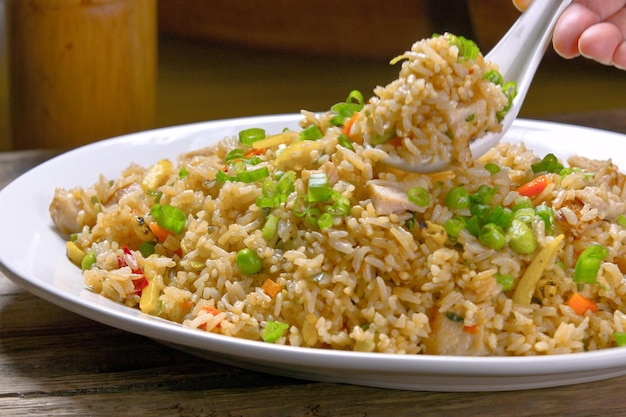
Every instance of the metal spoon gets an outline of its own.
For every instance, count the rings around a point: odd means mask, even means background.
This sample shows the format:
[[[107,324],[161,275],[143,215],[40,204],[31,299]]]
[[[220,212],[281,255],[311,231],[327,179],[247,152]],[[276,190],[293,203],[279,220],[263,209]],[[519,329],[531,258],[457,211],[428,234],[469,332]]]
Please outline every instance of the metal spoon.
[[[550,44],[554,27],[559,16],[572,0],[536,0],[530,6],[518,19],[503,37],[484,58],[497,64],[505,81],[516,81],[518,93],[502,122],[502,130],[498,132],[489,132],[483,136],[471,142],[470,149],[474,160],[482,155],[495,145],[503,136],[511,126],[518,115],[533,78],[546,50]],[[420,173],[433,173],[447,170],[452,168],[449,162],[438,160],[432,162],[420,164],[412,163],[399,157],[388,157],[382,162],[405,171]]]

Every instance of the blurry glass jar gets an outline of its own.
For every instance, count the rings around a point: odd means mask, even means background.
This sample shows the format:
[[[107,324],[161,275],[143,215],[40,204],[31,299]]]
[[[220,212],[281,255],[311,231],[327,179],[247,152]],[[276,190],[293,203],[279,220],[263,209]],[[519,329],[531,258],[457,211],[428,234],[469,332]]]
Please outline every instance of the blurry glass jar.
[[[113,136],[154,127],[155,112],[157,41],[156,0],[6,0],[9,64],[9,106],[12,149],[46,148],[64,150]]]

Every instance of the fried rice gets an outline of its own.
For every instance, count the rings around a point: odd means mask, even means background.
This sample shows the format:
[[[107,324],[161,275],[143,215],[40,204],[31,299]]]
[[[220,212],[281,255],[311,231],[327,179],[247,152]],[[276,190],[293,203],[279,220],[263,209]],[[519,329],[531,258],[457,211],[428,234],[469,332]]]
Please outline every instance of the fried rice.
[[[486,131],[499,129],[499,118],[510,100],[503,83],[491,77],[498,67],[467,51],[467,44],[448,34],[418,42],[403,55],[399,77],[366,102],[354,93],[325,113],[302,112],[301,129],[267,132],[244,125],[240,137],[213,138],[215,145],[147,166],[131,165],[115,179],[101,178],[92,186],[57,189],[49,211],[58,231],[68,234],[68,258],[82,267],[85,285],[95,292],[130,307],[201,331],[292,346],[406,354],[473,355],[536,355],[570,353],[623,345],[626,325],[622,297],[626,296],[626,228],[625,177],[613,163],[576,156],[562,162],[552,155],[537,155],[520,143],[501,143],[478,160],[472,160],[467,144]],[[406,158],[441,158],[456,162],[456,170],[428,175],[401,172],[380,162],[392,152]]]

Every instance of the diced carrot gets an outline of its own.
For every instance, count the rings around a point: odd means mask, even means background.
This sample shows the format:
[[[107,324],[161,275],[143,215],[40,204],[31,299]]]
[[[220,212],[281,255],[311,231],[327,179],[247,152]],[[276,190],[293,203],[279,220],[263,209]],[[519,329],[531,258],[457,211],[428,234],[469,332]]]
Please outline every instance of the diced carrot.
[[[351,137],[350,133],[353,125],[358,117],[359,113],[360,112],[354,112],[354,113],[350,118],[345,124],[344,126],[343,133]]]
[[[398,136],[396,136],[394,137],[387,142],[396,148],[401,147],[403,143],[403,139],[400,137]]]
[[[210,306],[205,306],[201,308],[201,310],[207,313],[211,314],[215,316],[221,313],[220,312],[218,309]]]
[[[180,301],[180,305],[183,310],[189,310],[193,307],[193,303],[191,300],[187,299],[184,299]]]
[[[263,283],[261,287],[261,288],[268,296],[272,298],[276,296],[282,289],[281,285],[280,285],[271,279],[267,278]]]
[[[466,326],[463,327],[463,331],[467,333],[473,334],[477,334],[478,332],[478,327],[475,323],[474,325]]]
[[[159,241],[160,242],[162,243],[167,239],[168,235],[173,235],[174,233],[160,226],[159,226],[157,222],[149,222],[148,225],[150,229],[155,235]]]
[[[547,175],[540,175],[527,183],[520,186],[516,191],[522,196],[533,197],[541,193],[547,186],[549,181]]]
[[[216,316],[221,313],[221,311],[213,307],[209,306],[205,306],[200,309],[203,311],[214,316]],[[203,330],[206,330],[206,323],[204,323],[200,325],[197,327]],[[214,327],[219,328],[221,327],[221,323],[219,323]]]
[[[263,155],[265,152],[265,148],[260,148],[258,149],[254,148],[252,149],[247,151],[244,155],[246,158],[251,158],[249,157]]]
[[[587,311],[596,312],[598,308],[597,304],[593,301],[585,297],[579,293],[575,293],[567,300],[567,305],[574,310],[577,314],[582,315]]]

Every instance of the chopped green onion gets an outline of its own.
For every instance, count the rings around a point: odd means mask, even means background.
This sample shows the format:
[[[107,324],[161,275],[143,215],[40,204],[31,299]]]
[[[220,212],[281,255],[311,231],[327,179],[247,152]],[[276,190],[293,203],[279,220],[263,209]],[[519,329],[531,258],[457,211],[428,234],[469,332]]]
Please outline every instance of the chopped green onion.
[[[615,332],[613,336],[617,346],[619,347],[624,346],[626,345],[626,332]]]
[[[364,104],[364,97],[362,93],[357,90],[352,90],[348,96],[345,102],[337,103],[331,107],[331,111],[345,118],[350,118],[354,113],[359,111],[363,108]]]
[[[147,194],[153,197],[154,197],[154,202],[158,204],[162,196],[162,191],[158,190],[147,190],[146,193]]]
[[[307,193],[308,201],[312,203],[315,202],[323,202],[327,201],[331,198],[333,193],[333,189],[329,185],[328,180],[328,176],[324,173],[312,173],[309,178],[308,183],[308,191]]]
[[[501,171],[501,169],[497,164],[493,163],[486,163],[484,167],[487,171],[493,175],[494,175]]]
[[[231,176],[222,170],[218,170],[216,174],[216,180],[220,182],[220,183],[224,183],[228,181],[235,181],[236,179],[236,177]]]
[[[244,149],[236,148],[227,153],[225,157],[225,162],[231,162],[235,160],[240,160],[245,158],[245,154],[243,150]]]
[[[295,171],[288,171],[281,174],[276,182],[269,178],[266,178],[262,185],[261,195],[257,197],[256,204],[262,208],[273,208],[286,202],[289,196],[294,190],[294,184],[296,177]]]
[[[491,213],[485,221],[488,223],[493,223],[504,229],[508,228],[513,217],[513,213],[511,209],[507,208],[502,208],[504,207],[498,205],[493,208]]]
[[[413,188],[409,189],[408,194],[408,199],[413,203],[421,207],[427,207],[430,203],[430,195],[428,191],[423,187],[413,187]]]
[[[483,75],[483,79],[485,79],[491,82],[496,85],[502,85],[504,81],[502,75],[496,70],[492,69]]]
[[[317,125],[313,124],[312,124],[302,130],[299,135],[299,139],[302,140],[310,140],[314,141],[322,138],[324,136],[323,135],[320,129]]]
[[[155,253],[155,250],[156,242],[150,241],[145,241],[140,244],[139,249],[140,252],[144,258],[146,258]]]
[[[626,227],[626,216],[625,216],[621,214],[619,216],[618,214],[617,221],[616,219],[617,224],[623,227]]]
[[[249,248],[245,248],[237,252],[235,261],[237,266],[244,275],[253,275],[258,273],[262,270],[263,266],[263,261],[261,257],[257,253],[257,252]]]
[[[503,109],[503,110],[497,113],[497,117],[499,121],[502,121],[510,108],[512,104],[514,99],[517,95],[517,84],[513,81],[508,81],[502,86],[502,90],[508,101],[507,105]]]
[[[246,145],[252,145],[252,143],[265,138],[266,134],[264,129],[260,128],[249,128],[239,132],[239,142]]]
[[[269,177],[269,171],[267,167],[262,167],[257,169],[248,171],[242,171],[237,173],[236,180],[245,183],[250,183],[258,181],[265,178]]]
[[[515,212],[521,209],[526,208],[533,208],[532,200],[529,197],[525,196],[520,196],[515,199],[512,209]]]
[[[417,219],[415,217],[411,217],[405,221],[405,226],[408,230],[412,232],[414,230],[417,223]]]
[[[182,179],[186,178],[189,175],[189,171],[184,167],[180,169],[179,174],[179,178]]]
[[[351,208],[351,204],[349,199],[338,192],[333,190],[332,198],[333,204],[325,208],[326,212],[331,214],[335,216],[345,216],[349,214]]]
[[[179,208],[169,205],[164,205],[156,204],[151,209],[150,213],[155,219],[158,225],[165,229],[177,234],[182,232],[186,223],[187,218],[184,212]]]
[[[514,284],[514,278],[512,275],[508,274],[503,274],[497,273],[495,276],[497,283],[501,285],[502,289],[502,291],[507,291],[513,288]]]
[[[534,174],[535,173],[545,172],[550,173],[560,173],[565,167],[560,163],[555,155],[549,152],[539,163],[531,164],[531,168]]]
[[[447,194],[445,198],[445,202],[446,206],[452,209],[461,209],[468,208],[471,202],[469,193],[464,187],[460,186],[455,186],[450,189]]]
[[[526,223],[530,223],[535,217],[536,213],[534,208],[530,207],[524,207],[526,208],[521,208],[513,212],[513,218],[522,221]]]
[[[577,283],[595,283],[596,281],[599,269],[603,260],[609,253],[608,249],[603,246],[595,244],[586,248],[580,255],[575,265],[574,280]]]
[[[450,320],[454,322],[463,322],[464,320],[464,318],[460,315],[456,313],[449,311],[445,313],[447,318]]]
[[[490,203],[492,199],[495,195],[497,191],[495,188],[482,184],[470,197],[471,202],[486,205]]]
[[[466,226],[466,222],[460,217],[454,217],[446,221],[444,225],[444,229],[450,239],[454,242],[458,236],[458,235]]]
[[[462,36],[458,36],[447,33],[445,36],[448,41],[452,46],[456,46],[459,52],[458,57],[458,61],[465,61],[474,60],[477,58],[480,51],[476,43]]]
[[[506,243],[506,236],[503,230],[498,226],[492,223],[488,223],[480,229],[479,237],[479,241],[484,245],[492,249],[499,250],[503,248]]]
[[[277,341],[284,333],[289,327],[287,323],[272,321],[267,321],[266,326],[261,335],[263,340],[268,343],[273,343]]]
[[[297,195],[292,208],[292,212],[295,216],[300,217],[305,217],[309,208],[309,202],[307,198],[307,196],[300,194],[301,195]]]
[[[286,200],[289,195],[296,189],[294,185],[296,178],[296,173],[293,171],[287,171],[280,176],[276,185],[276,192],[280,197],[282,199]]]
[[[554,223],[555,219],[555,213],[553,209],[545,204],[540,205],[535,207],[536,215],[544,221],[546,229],[550,229]]]
[[[585,179],[592,178],[595,174],[592,172],[584,172],[581,168],[577,167],[566,167],[557,173],[563,178],[569,175],[575,173],[581,173]]]
[[[314,227],[319,226],[318,222],[322,215],[322,212],[320,208],[316,207],[309,207],[306,212],[304,218],[304,220],[309,226]]]
[[[339,135],[338,140],[339,145],[351,150],[355,150],[352,144],[352,140],[347,134],[343,133]]]
[[[480,221],[485,222],[488,217],[490,216],[491,212],[491,207],[488,205],[484,204],[480,204],[476,203],[478,204],[473,204],[470,208],[470,210],[471,214],[477,217]]]
[[[96,255],[92,252],[88,252],[83,258],[81,262],[81,270],[84,271],[91,269],[94,264],[95,266],[96,260]]]
[[[364,106],[365,100],[364,95],[358,90],[352,90],[346,99],[346,103],[352,103],[356,105],[360,106],[359,110]]]
[[[331,107],[331,113],[337,114],[330,123],[336,126],[343,125],[347,119],[351,118],[355,112],[362,110],[365,100],[363,94],[357,90],[352,90],[349,94],[345,102],[337,103]]]
[[[264,225],[261,230],[263,239],[267,241],[273,238],[276,233],[279,219],[275,214],[269,214]]]
[[[511,223],[511,225],[507,230],[507,237],[509,241],[509,245],[515,252],[523,254],[529,254],[535,251],[537,247],[537,242],[531,227],[526,223],[515,218]]]
[[[395,125],[387,129],[381,134],[380,134],[376,132],[374,133],[371,139],[371,145],[375,146],[386,143],[387,142],[396,136],[396,130]]]
[[[472,235],[476,237],[478,237],[480,233],[481,228],[479,220],[477,216],[472,216],[466,219],[466,230]]]
[[[322,213],[317,222],[319,228],[323,230],[332,226],[334,221],[333,216],[329,213]]]

